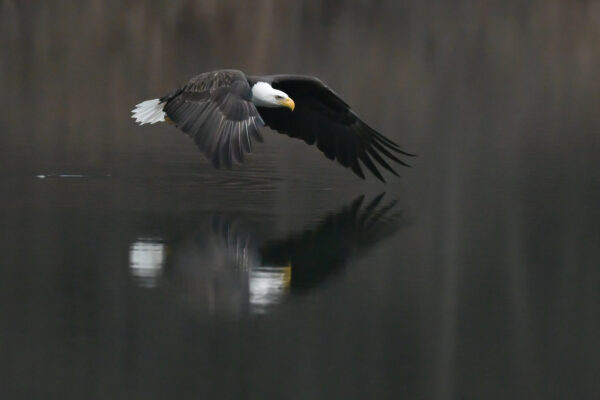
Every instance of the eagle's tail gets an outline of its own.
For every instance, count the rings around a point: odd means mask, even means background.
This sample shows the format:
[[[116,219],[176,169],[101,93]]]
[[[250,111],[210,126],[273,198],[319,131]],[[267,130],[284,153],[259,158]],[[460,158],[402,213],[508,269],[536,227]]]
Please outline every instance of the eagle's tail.
[[[157,122],[161,122],[166,120],[166,114],[163,110],[164,106],[167,103],[161,101],[160,99],[151,99],[138,104],[136,106],[132,111],[133,115],[131,116],[141,125],[148,123],[153,124]]]

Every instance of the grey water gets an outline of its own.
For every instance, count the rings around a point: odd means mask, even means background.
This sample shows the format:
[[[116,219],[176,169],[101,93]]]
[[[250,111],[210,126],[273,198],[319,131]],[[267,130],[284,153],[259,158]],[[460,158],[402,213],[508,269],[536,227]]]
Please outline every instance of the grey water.
[[[600,7],[597,1],[548,2],[412,1],[140,1],[0,1],[0,359],[0,389],[3,399],[367,399],[596,399],[600,397],[600,78]],[[265,140],[243,164],[230,170],[214,170],[185,135],[168,125],[136,126],[129,116],[135,103],[168,93],[196,73],[219,68],[238,68],[252,74],[297,73],[317,75],[350,103],[361,117],[417,157],[384,185],[372,177],[364,182],[302,142],[265,130]]]

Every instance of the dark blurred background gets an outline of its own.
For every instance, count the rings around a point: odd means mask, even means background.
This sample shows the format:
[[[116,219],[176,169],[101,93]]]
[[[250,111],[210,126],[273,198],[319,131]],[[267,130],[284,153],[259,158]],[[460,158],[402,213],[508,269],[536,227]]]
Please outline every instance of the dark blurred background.
[[[590,399],[600,398],[600,157],[600,1],[364,1],[188,1],[30,1],[0,0],[0,389],[5,399],[78,399],[253,398]],[[141,100],[163,96],[197,73],[218,68],[236,68],[252,74],[296,73],[317,75],[343,96],[368,123],[419,156],[385,186],[374,179],[362,181],[305,144],[269,131],[245,165],[215,171],[184,134],[165,124],[137,127],[129,112]]]

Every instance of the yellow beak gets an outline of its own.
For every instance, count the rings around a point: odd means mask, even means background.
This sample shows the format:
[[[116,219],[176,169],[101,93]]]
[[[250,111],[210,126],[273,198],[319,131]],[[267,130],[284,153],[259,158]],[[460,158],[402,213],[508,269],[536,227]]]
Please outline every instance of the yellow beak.
[[[292,99],[288,97],[288,98],[281,100],[280,103],[283,106],[288,108],[292,111],[293,111],[295,107],[295,103]]]

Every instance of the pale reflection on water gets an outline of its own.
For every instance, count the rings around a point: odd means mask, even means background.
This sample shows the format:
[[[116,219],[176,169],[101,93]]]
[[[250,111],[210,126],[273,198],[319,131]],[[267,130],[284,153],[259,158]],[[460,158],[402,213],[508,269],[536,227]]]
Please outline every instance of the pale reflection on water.
[[[292,272],[292,267],[290,265],[281,267],[275,266],[266,266],[251,269],[249,276],[249,300],[252,312],[257,313],[263,313],[267,311],[269,305],[280,303],[289,289]]]
[[[129,252],[129,263],[131,274],[135,282],[138,286],[151,288],[157,285],[162,274],[165,260],[165,248],[160,238],[141,238],[131,244]]]

